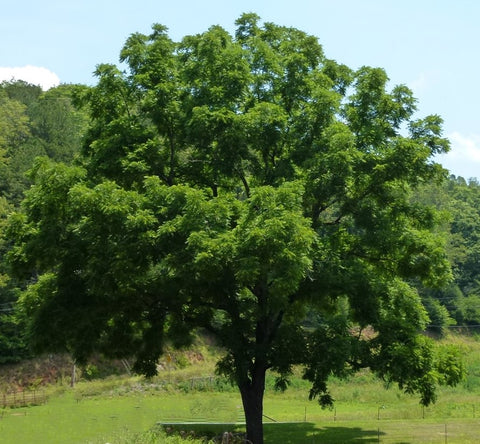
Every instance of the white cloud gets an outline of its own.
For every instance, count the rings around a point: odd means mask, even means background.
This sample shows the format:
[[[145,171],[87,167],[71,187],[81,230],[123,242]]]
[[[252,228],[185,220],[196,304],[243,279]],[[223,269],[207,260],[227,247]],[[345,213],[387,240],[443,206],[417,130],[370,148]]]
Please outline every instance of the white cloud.
[[[447,136],[451,143],[451,149],[449,153],[440,155],[438,161],[454,175],[464,177],[465,179],[474,178],[480,179],[480,134],[463,135],[458,132],[453,132]]]
[[[47,90],[52,87],[59,85],[60,81],[59,77],[54,73],[46,68],[36,66],[28,65],[23,67],[0,67],[0,81],[22,80],[32,84],[41,86],[43,90]]]
[[[416,79],[413,80],[408,83],[408,87],[413,91],[415,96],[418,94],[428,86],[428,79],[426,73],[422,72],[421,72]]]

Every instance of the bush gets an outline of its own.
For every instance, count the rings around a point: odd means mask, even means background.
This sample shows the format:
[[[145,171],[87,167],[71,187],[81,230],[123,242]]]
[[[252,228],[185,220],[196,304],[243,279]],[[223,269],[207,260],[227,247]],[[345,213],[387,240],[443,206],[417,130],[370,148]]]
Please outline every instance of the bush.
[[[438,300],[430,297],[424,299],[423,303],[428,313],[430,320],[430,324],[427,330],[435,332],[439,334],[444,335],[448,326],[455,324],[455,320],[451,318],[451,317],[446,307],[439,302]]]

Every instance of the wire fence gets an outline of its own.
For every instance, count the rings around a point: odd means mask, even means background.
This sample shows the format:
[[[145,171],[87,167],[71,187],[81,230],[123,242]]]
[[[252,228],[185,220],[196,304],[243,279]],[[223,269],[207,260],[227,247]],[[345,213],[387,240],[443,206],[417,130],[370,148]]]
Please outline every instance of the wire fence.
[[[46,403],[46,396],[44,391],[34,390],[24,390],[22,391],[15,391],[1,394],[0,399],[1,405],[4,409],[8,407],[13,408],[30,406],[31,405],[38,405]]]
[[[284,405],[280,396],[272,402],[271,398],[264,411],[264,419],[265,433],[269,443],[311,444],[332,443],[343,443],[424,444],[472,444],[480,442],[480,402],[445,402],[425,408],[417,405],[404,405],[397,403],[390,405],[363,405],[357,409],[351,404],[339,405],[333,410],[322,410],[313,403],[294,402],[292,398]],[[195,396],[179,395],[190,400],[183,408],[183,403],[177,403],[174,407],[158,405],[157,424],[166,427],[179,427],[187,432],[195,428],[198,423],[217,425],[217,436],[227,432],[225,438],[235,435],[227,435],[232,431],[244,430],[245,420],[242,407],[235,393],[211,396],[208,392],[204,396],[199,393]],[[10,408],[44,404],[47,400],[44,390],[27,390],[0,394],[0,403],[3,407],[2,416],[4,421],[11,416],[21,415],[26,417],[24,421],[28,421],[31,415],[35,415],[35,409],[10,410]],[[186,388],[195,391],[214,390],[220,382],[214,377],[190,378],[186,383]],[[147,417],[148,406],[140,405],[136,406],[136,419],[142,421],[143,414]]]
[[[475,444],[480,442],[480,402],[469,402],[455,401],[451,399],[426,407],[408,402],[363,405],[357,409],[348,403],[344,405],[340,404],[332,410],[322,410],[314,403],[307,403],[300,407],[301,402],[294,408],[292,404],[282,409],[277,405],[267,404],[263,419],[266,435],[271,443],[309,444],[336,443],[346,444],[355,442],[393,444]],[[203,405],[177,416],[170,416],[166,411],[158,423],[164,427],[187,431],[198,427],[202,429],[209,424],[218,431],[244,430],[245,419],[241,405],[224,402],[215,404],[215,408],[207,409]],[[214,389],[220,382],[215,378],[193,378],[185,385],[192,390]],[[221,413],[226,417],[232,418],[232,422],[220,422]],[[225,412],[229,410],[233,411],[228,416]]]

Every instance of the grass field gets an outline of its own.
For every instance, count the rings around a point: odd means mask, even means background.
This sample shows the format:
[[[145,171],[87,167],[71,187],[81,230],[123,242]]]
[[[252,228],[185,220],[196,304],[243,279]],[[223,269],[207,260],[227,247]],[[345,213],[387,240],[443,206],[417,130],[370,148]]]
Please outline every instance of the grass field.
[[[157,423],[186,422],[211,422],[234,423],[242,421],[241,401],[236,392],[197,391],[159,390],[151,385],[116,380],[105,384],[106,392],[100,393],[100,383],[96,390],[91,387],[96,383],[82,384],[75,389],[56,390],[45,405],[14,409],[4,409],[0,423],[0,443],[88,443],[167,442],[166,437],[148,433]],[[418,405],[418,401],[395,390],[384,390],[380,383],[372,381],[357,383],[353,390],[356,400],[338,400],[335,410],[323,410],[317,404],[306,399],[307,391],[295,388],[281,395],[268,390],[265,400],[265,415],[279,423],[265,418],[266,443],[437,443],[477,443],[480,435],[480,399],[475,393],[458,395],[452,390],[443,390],[436,405],[423,409]],[[187,432],[200,429],[192,424],[178,427]],[[346,390],[346,384],[338,387],[339,391]],[[117,385],[115,390],[110,389],[114,381]]]
[[[4,410],[0,425],[0,442],[5,443],[93,443],[142,442],[147,439],[144,433],[160,422],[164,423],[190,421],[234,423],[241,419],[240,398],[234,393],[199,392],[195,393],[156,393],[152,392],[93,397],[78,399],[73,392],[66,392],[51,398],[47,404],[34,407]],[[372,402],[347,403],[339,402],[335,410],[323,410],[314,403],[309,402],[295,389],[288,395],[268,393],[265,402],[265,413],[279,423],[265,419],[265,434],[267,443],[402,443],[477,443],[480,435],[480,418],[475,418],[474,403],[460,403],[452,404],[442,399],[438,404],[423,411],[413,399],[405,404],[401,402],[385,406],[379,406]],[[187,432],[200,428],[190,424],[178,427]],[[152,442],[164,442],[159,438],[155,441],[152,434]]]
[[[224,424],[237,424],[237,429],[242,429],[243,415],[240,398],[236,390],[226,384],[210,378],[198,379],[210,375],[212,370],[208,361],[196,365],[187,365],[184,369],[164,373],[154,380],[146,381],[140,378],[118,377],[80,383],[73,389],[65,385],[49,387],[47,404],[37,406],[0,410],[0,442],[8,444],[67,443],[116,444],[185,443],[179,436],[167,437],[158,423],[202,422],[202,425],[188,424],[176,426],[188,435],[203,436],[202,429],[218,433],[235,427]],[[270,379],[265,398],[265,443],[270,444],[278,443],[307,444],[385,443],[410,444],[435,443],[466,444],[479,442],[480,430],[480,344],[473,340],[462,340],[461,346],[465,349],[469,374],[461,387],[440,389],[437,404],[423,409],[416,398],[406,395],[393,387],[388,390],[367,371],[348,381],[332,381],[332,392],[337,401],[333,410],[323,410],[314,402],[308,401],[308,384],[298,378],[293,379],[291,388],[284,393],[277,393],[271,387],[274,381]],[[225,423],[217,427],[205,423]],[[203,441],[189,439],[190,443]]]

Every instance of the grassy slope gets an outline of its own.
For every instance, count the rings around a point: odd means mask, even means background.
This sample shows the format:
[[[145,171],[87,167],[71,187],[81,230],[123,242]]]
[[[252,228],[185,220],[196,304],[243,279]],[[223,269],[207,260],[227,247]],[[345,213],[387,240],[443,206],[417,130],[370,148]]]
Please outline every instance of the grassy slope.
[[[166,422],[195,420],[229,422],[241,420],[242,413],[240,398],[235,389],[224,385],[219,389],[208,379],[192,379],[211,375],[216,355],[202,345],[200,354],[207,359],[193,359],[194,363],[175,370],[170,362],[156,379],[149,381],[131,377],[117,377],[88,382],[84,381],[71,390],[67,384],[50,387],[50,400],[46,405],[27,408],[3,410],[0,422],[0,441],[7,443],[97,443],[156,442],[153,434],[143,433],[160,421]],[[395,388],[387,390],[368,373],[359,374],[349,382],[332,381],[332,392],[337,400],[335,410],[322,410],[316,403],[307,401],[308,385],[299,378],[295,378],[290,389],[282,394],[267,389],[265,401],[265,414],[279,422],[297,422],[293,424],[266,424],[266,443],[317,443],[378,442],[415,443],[444,442],[446,426],[448,443],[475,443],[480,435],[480,400],[477,393],[480,383],[480,343],[470,338],[451,337],[465,352],[469,374],[463,384],[455,389],[445,388],[440,390],[438,403],[422,410],[416,398],[405,395]],[[186,359],[173,355],[173,362],[186,364]],[[157,442],[168,442],[163,435]]]

